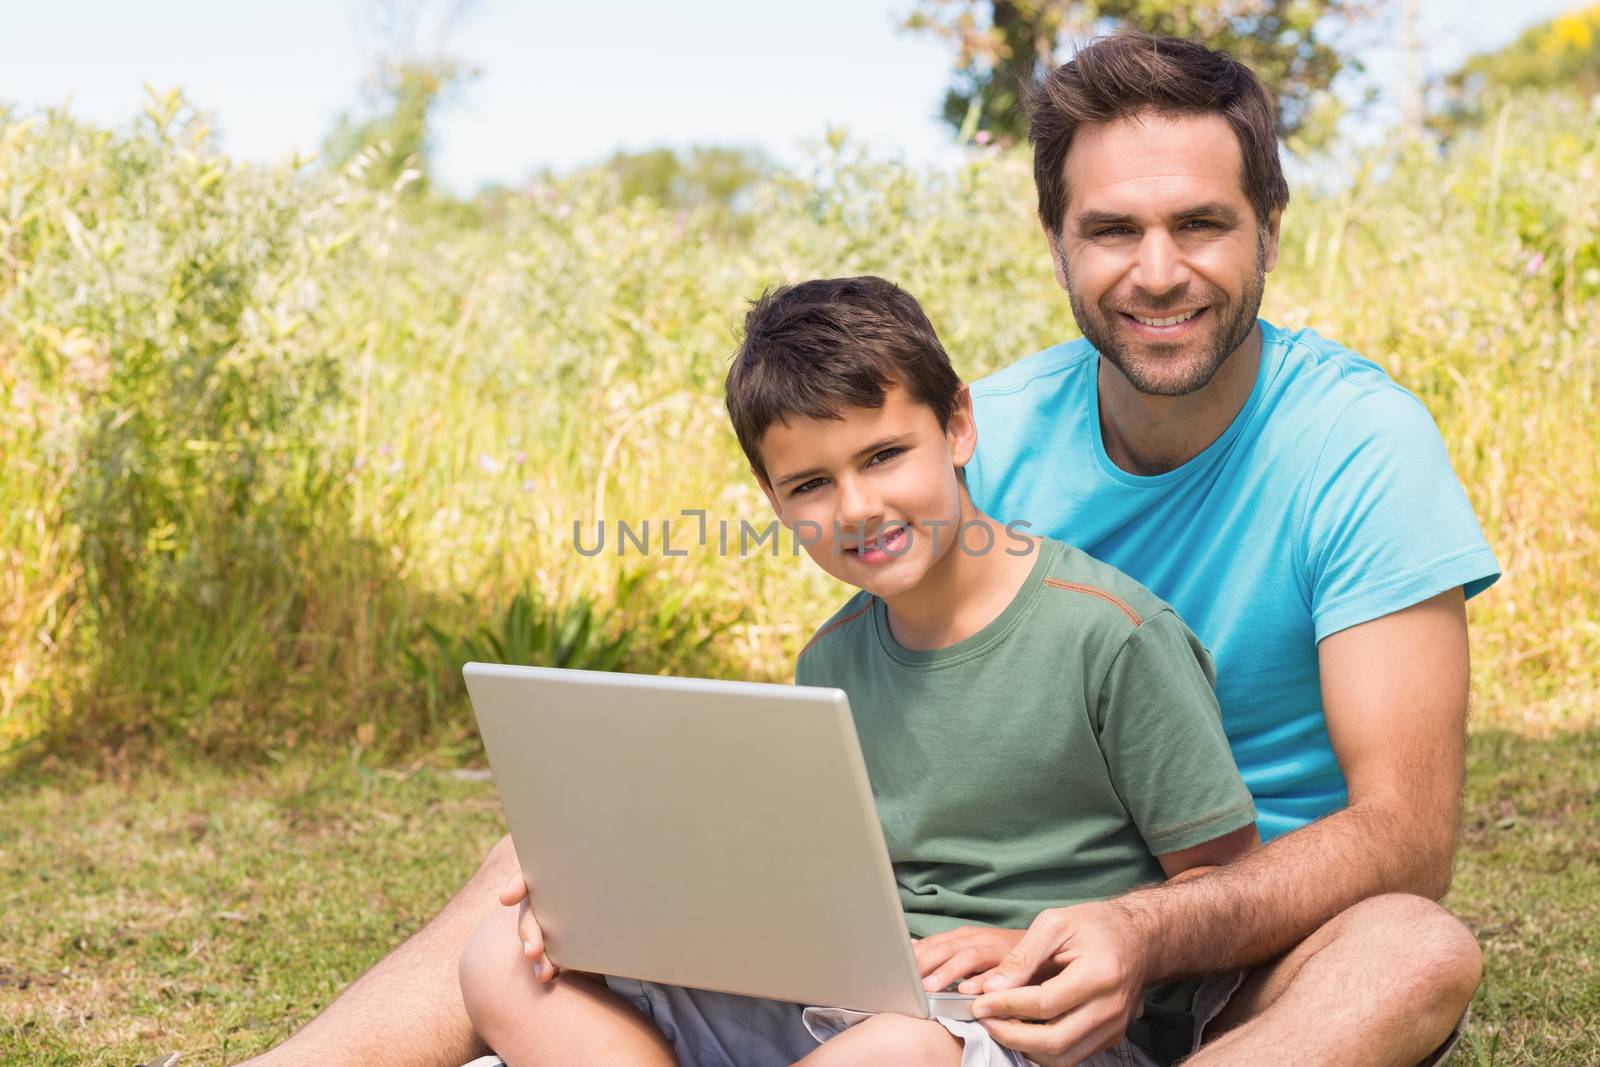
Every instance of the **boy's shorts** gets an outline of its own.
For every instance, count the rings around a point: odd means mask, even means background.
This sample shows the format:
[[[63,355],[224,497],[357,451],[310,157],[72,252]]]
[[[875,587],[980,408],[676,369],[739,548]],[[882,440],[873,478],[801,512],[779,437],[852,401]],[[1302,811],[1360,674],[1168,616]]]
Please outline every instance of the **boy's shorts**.
[[[870,1017],[871,1013],[835,1008],[814,1007],[607,976],[607,985],[653,1022],[668,1041],[681,1067],[786,1067],[818,1048],[821,1042]],[[963,1045],[961,1067],[1029,1067],[1031,1060],[999,1044],[980,1023],[969,1021],[938,1019]],[[1196,1035],[1222,1009],[1243,978],[1238,973],[1205,979],[1195,997]],[[1141,1050],[1125,1040],[1083,1062],[1082,1067],[1160,1067]]]
[[[727,994],[607,976],[606,984],[654,1023],[671,1046],[680,1067],[787,1067],[819,1047],[821,1041],[867,1018],[871,1014],[831,1008],[807,1008],[787,1002]],[[1032,1060],[998,1044],[979,1023],[940,1019],[963,1044],[961,1067],[1030,1067]],[[1197,991],[1192,1008],[1196,1024],[1195,1048],[1206,1025],[1219,1014],[1244,979],[1243,971],[1206,978]],[[1080,1067],[1161,1067],[1139,1048],[1125,1040],[1085,1061]],[[1465,1015],[1444,1045],[1419,1067],[1441,1065],[1459,1041],[1468,1020]],[[503,1067],[497,1056],[478,1059],[466,1067]]]

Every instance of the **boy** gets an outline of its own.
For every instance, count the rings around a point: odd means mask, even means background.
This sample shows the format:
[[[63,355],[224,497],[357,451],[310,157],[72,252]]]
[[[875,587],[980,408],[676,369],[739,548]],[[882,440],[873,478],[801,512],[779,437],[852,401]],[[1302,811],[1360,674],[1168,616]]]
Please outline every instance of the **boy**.
[[[1059,542],[1003,527],[974,508],[960,474],[977,444],[970,399],[924,314],[910,295],[880,278],[817,280],[770,292],[753,306],[727,381],[727,407],[751,469],[777,516],[825,571],[861,590],[818,631],[799,657],[795,680],[847,691],[925,985],[935,991],[957,981],[970,993],[1041,910],[1070,902],[1098,899],[1230,861],[1256,844],[1253,804],[1233,765],[1212,690],[1209,656],[1171,610],[1130,579]],[[965,1067],[1026,1062],[995,1043],[981,1023],[871,1016],[594,976],[553,976],[518,875],[501,898],[519,910],[486,919],[462,955],[461,986],[473,1025],[512,1067],[535,1062],[845,1065],[911,1062]],[[1090,1063],[1161,1063],[1186,1053],[1204,1016],[1191,981],[1150,990],[1125,1042]]]

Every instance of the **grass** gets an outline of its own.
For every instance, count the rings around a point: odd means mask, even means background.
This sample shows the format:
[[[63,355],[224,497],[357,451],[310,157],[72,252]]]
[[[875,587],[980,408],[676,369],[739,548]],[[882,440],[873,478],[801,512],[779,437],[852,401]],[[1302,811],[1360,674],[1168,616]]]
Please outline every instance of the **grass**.
[[[433,914],[502,831],[497,800],[489,782],[460,780],[445,771],[380,771],[346,757],[318,764],[303,756],[242,773],[202,766],[170,772],[130,769],[118,778],[36,778],[0,798],[0,802],[0,1063],[127,1065],[171,1048],[185,1051],[184,1067],[233,1061],[273,1044],[311,1017],[345,984]],[[1456,1063],[1479,1067],[1593,1065],[1600,1057],[1600,732],[1565,732],[1537,738],[1484,729],[1472,738],[1463,840],[1450,906],[1479,934],[1488,968],[1474,1008],[1474,1025]]]

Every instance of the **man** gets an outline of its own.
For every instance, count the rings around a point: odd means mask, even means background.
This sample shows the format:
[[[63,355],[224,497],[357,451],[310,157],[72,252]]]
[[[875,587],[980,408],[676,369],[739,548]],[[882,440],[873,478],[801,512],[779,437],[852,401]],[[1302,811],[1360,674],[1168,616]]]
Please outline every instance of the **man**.
[[[1042,352],[974,386],[980,442],[968,475],[979,507],[1102,555],[1174,605],[1216,655],[1222,712],[1235,757],[1257,801],[1266,848],[1201,878],[1043,914],[1006,959],[952,958],[952,976],[996,963],[979,1002],[996,1037],[1042,1064],[1074,1064],[1119,1039],[1145,985],[1180,975],[1246,972],[1189,1063],[1412,1064],[1436,1062],[1447,1051],[1482,973],[1473,936],[1435,902],[1449,884],[1462,779],[1468,673],[1464,602],[1499,574],[1425,410],[1372,364],[1312,334],[1283,331],[1255,319],[1288,196],[1277,155],[1271,102],[1247,69],[1194,43],[1129,34],[1097,42],[1051,74],[1035,98],[1032,129],[1040,218],[1058,282],[1068,293],[1085,340]],[[455,1064],[479,1051],[462,1007],[455,966],[462,946],[516,866],[506,839],[445,911],[262,1063]]]
[[[1476,986],[1482,962],[1471,934],[1433,902],[1449,884],[1462,777],[1468,671],[1463,601],[1499,574],[1425,409],[1373,364],[1311,333],[1284,331],[1256,319],[1266,272],[1274,266],[1287,189],[1279,166],[1269,99],[1245,68],[1196,44],[1131,34],[1097,43],[1051,74],[1035,97],[1031,130],[1043,233],[1085,339],[1025,359],[973,387],[980,444],[968,477],[975,500],[1002,521],[1025,519],[1136,577],[1177,609],[1216,655],[1219,700],[1234,756],[1257,802],[1265,849],[1208,876],[1094,905],[1045,913],[985,989],[1044,982],[982,1000],[996,1037],[1041,1063],[1074,1063],[1117,1037],[1145,984],[1181,975],[1253,968],[1189,1063],[1417,1064],[1442,1053]]]

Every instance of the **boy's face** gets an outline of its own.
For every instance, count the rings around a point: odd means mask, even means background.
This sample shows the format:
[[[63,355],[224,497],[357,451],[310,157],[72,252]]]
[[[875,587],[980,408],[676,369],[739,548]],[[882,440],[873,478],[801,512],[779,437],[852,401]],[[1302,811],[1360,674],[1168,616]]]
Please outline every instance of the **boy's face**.
[[[962,492],[955,468],[970,461],[977,440],[968,390],[963,384],[947,427],[942,430],[933,409],[914,400],[900,384],[888,386],[882,408],[845,408],[841,421],[798,417],[769,426],[759,444],[760,455],[771,481],[761,485],[783,526],[795,531],[810,556],[827,574],[886,599],[914,587],[954,546],[962,516]]]

